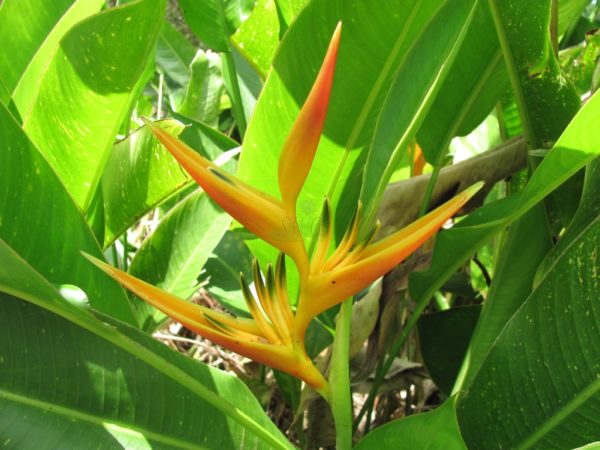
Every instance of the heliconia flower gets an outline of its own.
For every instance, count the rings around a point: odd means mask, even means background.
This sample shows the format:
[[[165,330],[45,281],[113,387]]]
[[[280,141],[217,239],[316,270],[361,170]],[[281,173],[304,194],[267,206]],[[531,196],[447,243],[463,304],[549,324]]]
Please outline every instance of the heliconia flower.
[[[314,317],[363,289],[404,260],[429,238],[481,188],[482,182],[472,186],[438,208],[401,230],[376,242],[377,226],[364,238],[359,234],[362,206],[358,205],[354,218],[336,249],[330,253],[333,226],[330,202],[325,198],[317,244],[310,260],[296,221],[296,200],[310,169],[323,127],[331,88],[341,28],[339,24],[335,31],[317,79],[287,139],[279,161],[279,183],[282,200],[259,191],[225,172],[153,123],[146,121],[147,125],[211,198],[249,230],[281,251],[275,267],[267,266],[264,278],[256,261],[252,264],[255,295],[242,275],[240,286],[252,319],[233,317],[176,297],[88,255],[88,259],[137,296],[207,339],[247,357],[300,378],[324,396],[328,396],[330,386],[306,353],[304,340],[308,325]],[[290,306],[286,281],[285,255],[293,259],[300,275],[299,297],[295,313]]]

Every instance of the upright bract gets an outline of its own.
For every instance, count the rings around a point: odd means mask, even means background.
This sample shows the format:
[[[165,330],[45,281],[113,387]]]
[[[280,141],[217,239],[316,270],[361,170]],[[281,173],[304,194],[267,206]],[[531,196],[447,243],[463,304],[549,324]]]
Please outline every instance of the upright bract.
[[[275,267],[268,265],[263,274],[255,260],[253,268],[254,295],[245,279],[241,277],[242,291],[252,319],[240,319],[185,301],[88,256],[100,268],[138,296],[202,336],[245,356],[300,378],[324,396],[329,396],[328,383],[306,354],[304,341],[307,326],[315,316],[339,303],[368,285],[406,258],[430,237],[480,189],[481,183],[474,185],[440,207],[403,229],[373,244],[378,226],[364,239],[358,240],[362,209],[359,203],[353,220],[338,247],[329,255],[332,236],[330,201],[324,200],[319,239],[313,255],[309,256],[297,225],[296,200],[311,167],[323,128],[332,85],[341,29],[338,24],[315,82],[285,143],[279,162],[279,184],[281,200],[259,191],[230,175],[151,122],[144,122],[211,198],[250,231],[281,251]],[[297,311],[291,310],[286,283],[285,254],[292,258],[300,275],[300,290]]]

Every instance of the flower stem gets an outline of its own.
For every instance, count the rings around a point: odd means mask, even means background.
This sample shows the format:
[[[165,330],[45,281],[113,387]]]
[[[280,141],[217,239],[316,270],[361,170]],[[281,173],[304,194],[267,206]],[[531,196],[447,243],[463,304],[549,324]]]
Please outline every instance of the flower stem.
[[[423,200],[419,213],[419,217],[423,216],[427,213],[436,183],[441,169],[442,164],[437,160],[433,167],[433,171],[429,180]]]
[[[336,335],[334,341],[330,377],[330,403],[334,419],[336,431],[336,448],[339,450],[349,450],[352,446],[352,419],[353,419],[349,369],[349,348],[352,308],[352,299],[347,299],[341,306],[336,325]]]

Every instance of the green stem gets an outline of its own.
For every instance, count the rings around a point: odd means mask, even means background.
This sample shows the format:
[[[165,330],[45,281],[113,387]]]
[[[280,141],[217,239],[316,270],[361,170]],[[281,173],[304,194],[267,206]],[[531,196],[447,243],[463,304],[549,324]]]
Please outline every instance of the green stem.
[[[349,450],[352,446],[352,405],[350,384],[349,363],[349,348],[352,308],[352,299],[348,299],[342,305],[337,319],[336,328],[336,335],[334,341],[330,377],[330,384],[331,388],[330,399],[330,403],[335,423],[336,433],[336,450]]]
[[[441,165],[438,161],[433,167],[433,170],[427,186],[426,190],[421,207],[419,213],[419,218],[425,215],[428,209],[437,180],[441,169]]]
[[[233,114],[237,123],[240,136],[243,140],[247,126],[242,100],[240,88],[234,62],[233,56],[231,52],[225,52],[221,54],[223,65],[223,70],[224,80],[228,91],[231,97]]]

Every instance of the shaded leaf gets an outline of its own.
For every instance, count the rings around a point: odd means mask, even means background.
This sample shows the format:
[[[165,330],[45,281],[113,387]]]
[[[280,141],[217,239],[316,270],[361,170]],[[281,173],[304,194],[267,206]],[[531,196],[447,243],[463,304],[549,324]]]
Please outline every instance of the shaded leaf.
[[[470,27],[453,64],[418,134],[418,140],[427,160],[433,164],[440,164],[447,151],[453,137],[468,134],[487,116],[509,85],[508,78],[502,54],[487,1],[479,1]]]
[[[365,206],[365,219],[363,232],[367,232],[375,215],[384,191],[403,154],[419,128],[446,76],[447,72],[458,52],[474,13],[475,3],[466,1],[460,2],[449,2],[439,9],[422,30],[402,56],[396,77],[391,85],[377,122],[372,143],[367,153],[360,198]]]
[[[474,332],[463,370],[468,370],[464,381],[459,379],[461,388],[467,387],[474,374],[478,371],[490,348],[508,321],[528,297],[533,288],[533,280],[538,266],[551,248],[553,244],[547,225],[547,218],[544,205],[540,203],[534,206],[512,225],[502,242],[495,266],[494,275],[488,296],[484,302],[482,312]],[[527,249],[526,257],[522,257],[524,249]]]
[[[190,65],[196,53],[194,46],[170,23],[165,21],[159,34],[157,40],[157,44],[156,63],[158,68],[169,78],[180,86],[186,86],[190,77]]]
[[[381,450],[393,449],[397,450],[432,449],[461,450],[466,449],[459,430],[455,410],[454,399],[450,399],[441,406],[431,412],[416,415],[392,421],[372,431],[353,448],[357,450],[383,449]]]
[[[422,315],[418,323],[418,330],[420,346],[424,362],[432,379],[445,395],[450,395],[464,358],[474,329],[480,314],[481,306],[458,307],[444,311]]]

